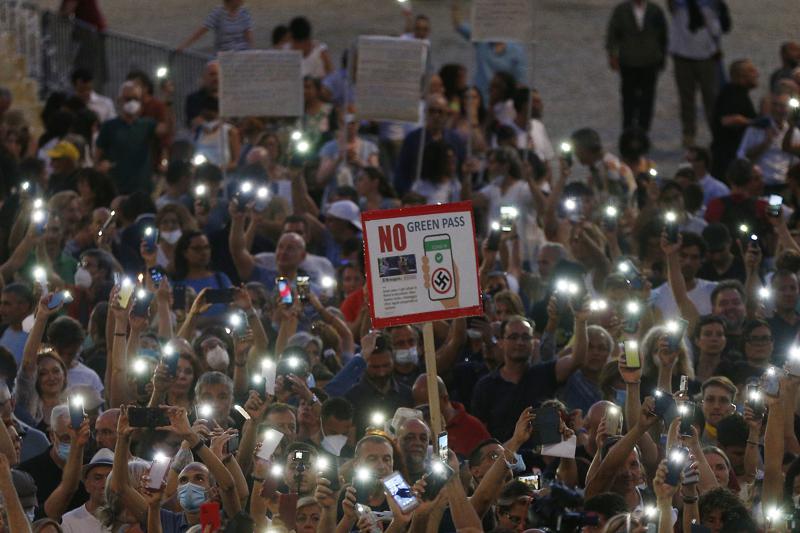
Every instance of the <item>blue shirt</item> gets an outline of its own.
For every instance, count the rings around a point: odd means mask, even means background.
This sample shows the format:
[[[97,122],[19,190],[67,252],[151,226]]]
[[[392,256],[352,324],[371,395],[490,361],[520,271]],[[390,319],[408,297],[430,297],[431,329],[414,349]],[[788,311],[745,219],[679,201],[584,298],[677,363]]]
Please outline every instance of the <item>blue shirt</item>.
[[[246,8],[239,8],[233,16],[222,6],[218,6],[211,11],[204,22],[204,27],[215,32],[215,51],[227,51],[246,50],[250,48],[249,44],[245,38],[245,33],[252,29],[252,19]]]
[[[593,404],[603,399],[601,392],[595,384],[588,380],[581,370],[578,370],[569,377],[564,390],[563,399],[568,408],[572,410],[580,408],[585,414]]]
[[[703,205],[707,206],[710,201],[717,198],[729,195],[731,194],[729,187],[722,182],[708,174],[698,181],[703,191]]]
[[[28,337],[28,334],[21,330],[19,331],[14,331],[11,327],[7,327],[0,338],[0,346],[7,349],[13,355],[18,366],[20,365],[22,360],[24,347]]]
[[[416,177],[419,154],[419,149],[422,133],[422,128],[417,128],[408,134],[403,141],[396,163],[394,179],[394,186],[400,196],[410,190]],[[459,169],[466,156],[466,148],[464,140],[455,130],[445,129],[442,134],[442,140],[453,149],[457,158]],[[431,141],[429,134],[426,130],[425,142],[427,146]]]
[[[474,42],[476,68],[473,83],[480,90],[484,103],[489,103],[489,84],[493,76],[498,72],[506,72],[514,77],[518,84],[527,85],[527,59],[524,47],[516,43],[507,43],[504,51],[498,54],[493,47],[497,43],[487,42]],[[466,24],[460,24],[456,31],[468,40],[471,38],[471,27]]]
[[[191,287],[199,294],[202,289],[207,287],[212,289],[229,288],[233,286],[230,280],[223,272],[216,272],[212,275],[204,278],[194,279],[186,279],[176,282]],[[203,316],[214,316],[222,314],[226,311],[227,306],[223,304],[213,304],[211,307]]]
[[[189,527],[184,513],[176,513],[162,508],[160,511],[161,524],[163,533],[183,533],[189,529]]]

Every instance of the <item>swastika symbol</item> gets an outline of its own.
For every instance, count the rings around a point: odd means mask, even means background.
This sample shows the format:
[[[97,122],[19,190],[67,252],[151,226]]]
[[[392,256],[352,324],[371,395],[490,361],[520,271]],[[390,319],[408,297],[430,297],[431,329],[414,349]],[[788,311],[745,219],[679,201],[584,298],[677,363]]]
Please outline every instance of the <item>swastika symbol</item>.
[[[445,268],[440,268],[433,272],[432,278],[432,282],[434,290],[438,293],[441,294],[448,292],[452,285],[452,276]]]

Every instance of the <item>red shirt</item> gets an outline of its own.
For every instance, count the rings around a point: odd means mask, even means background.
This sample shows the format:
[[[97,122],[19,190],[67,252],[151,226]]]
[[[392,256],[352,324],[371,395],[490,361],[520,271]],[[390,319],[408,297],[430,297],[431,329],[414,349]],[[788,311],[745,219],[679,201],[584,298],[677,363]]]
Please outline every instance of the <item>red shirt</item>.
[[[357,319],[362,307],[364,303],[363,289],[358,289],[347,296],[340,305],[340,310],[348,322],[352,322]]]
[[[466,412],[463,404],[456,402],[451,402],[452,407],[456,410],[456,414],[447,424],[446,429],[448,433],[448,443],[451,449],[458,455],[462,457],[467,457],[475,448],[479,443],[492,437],[479,419]]]
[[[705,212],[705,218],[708,223],[718,222],[722,219],[725,209],[724,197],[719,197],[710,201]],[[767,223],[766,212],[767,202],[761,199],[756,199],[755,204],[755,215],[760,222]],[[729,200],[733,207],[743,204],[750,198],[737,193],[729,195]]]

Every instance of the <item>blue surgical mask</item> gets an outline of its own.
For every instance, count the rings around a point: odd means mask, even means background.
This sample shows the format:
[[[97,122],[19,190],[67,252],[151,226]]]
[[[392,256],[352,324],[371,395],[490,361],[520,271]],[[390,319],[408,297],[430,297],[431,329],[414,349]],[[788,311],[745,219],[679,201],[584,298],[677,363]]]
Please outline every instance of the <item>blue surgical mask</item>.
[[[615,396],[614,399],[614,403],[620,407],[624,409],[627,396],[627,390],[614,389]]]
[[[59,442],[57,446],[57,454],[60,459],[66,462],[69,456],[71,447],[70,443],[63,443]]]
[[[178,496],[181,507],[188,512],[195,512],[199,510],[201,505],[206,502],[207,496],[206,489],[196,484],[191,483],[187,483],[178,487]]]

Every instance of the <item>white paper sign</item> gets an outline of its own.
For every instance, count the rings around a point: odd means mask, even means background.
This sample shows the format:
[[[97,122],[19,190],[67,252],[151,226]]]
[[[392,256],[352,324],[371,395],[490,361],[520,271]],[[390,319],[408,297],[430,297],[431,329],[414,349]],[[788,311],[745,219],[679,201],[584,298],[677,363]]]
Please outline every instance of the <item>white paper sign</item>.
[[[373,211],[362,214],[366,262],[371,303],[372,324],[375,328],[477,315],[482,313],[477,265],[477,254],[471,201],[450,204],[421,206],[412,208]]]
[[[555,444],[542,446],[541,455],[546,456],[569,458],[574,458],[575,456],[577,439],[574,435],[566,440]]]
[[[515,42],[526,43],[533,40],[532,0],[473,0],[472,15],[471,40],[477,42],[485,41],[500,42]]]
[[[420,101],[422,94],[422,81],[425,69],[426,41],[377,36],[360,36],[358,43],[357,83],[356,90],[357,116],[362,119],[395,121],[417,123],[420,119]]]
[[[220,101],[220,116],[227,117],[264,116],[275,117],[298,117],[304,114],[303,93],[303,84],[301,70],[302,55],[300,51],[288,50],[250,50],[234,52],[223,52],[219,53],[220,73],[219,87]]]

